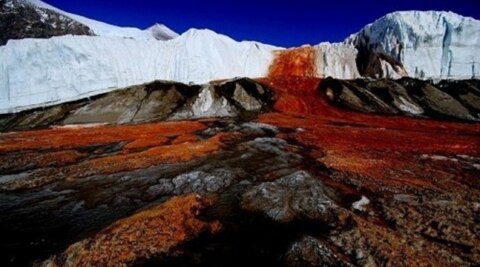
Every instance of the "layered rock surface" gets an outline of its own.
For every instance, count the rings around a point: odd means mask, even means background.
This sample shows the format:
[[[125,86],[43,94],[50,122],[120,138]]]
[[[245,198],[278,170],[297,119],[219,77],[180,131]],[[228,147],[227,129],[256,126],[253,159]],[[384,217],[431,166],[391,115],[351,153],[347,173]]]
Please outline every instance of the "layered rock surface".
[[[474,80],[469,80],[457,82],[443,82],[434,84],[418,80],[405,78],[396,81],[388,80],[361,80],[345,81],[330,79],[325,80],[320,87],[334,103],[362,112],[367,112],[389,114],[403,114],[416,117],[447,118],[471,121],[480,121],[480,102],[475,101],[480,95],[480,91],[478,87],[478,82]]]
[[[135,86],[93,97],[45,108],[0,116],[0,127],[3,131],[7,131],[40,128],[51,126],[62,126],[88,124],[117,124],[151,122],[166,120],[195,119],[213,117],[234,117],[258,113],[270,109],[273,98],[272,92],[267,88],[251,79],[243,78],[199,86],[159,81],[143,85]]]

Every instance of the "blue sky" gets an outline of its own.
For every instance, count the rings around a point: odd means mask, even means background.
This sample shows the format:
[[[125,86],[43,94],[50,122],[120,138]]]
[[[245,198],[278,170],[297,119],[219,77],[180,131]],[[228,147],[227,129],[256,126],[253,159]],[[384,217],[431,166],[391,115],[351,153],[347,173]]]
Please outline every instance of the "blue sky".
[[[227,35],[237,40],[253,40],[286,47],[297,46],[303,44],[316,44],[323,41],[341,41],[350,34],[356,32],[365,25],[390,12],[401,10],[446,10],[480,19],[480,0],[373,0],[369,1],[353,0],[330,0],[326,1],[316,0],[275,1],[259,0],[229,0],[223,1],[197,0],[59,0],[42,0],[48,3],[67,11],[121,26],[133,26],[141,28],[146,28],[157,22],[165,24],[180,34],[190,28],[208,28]]]

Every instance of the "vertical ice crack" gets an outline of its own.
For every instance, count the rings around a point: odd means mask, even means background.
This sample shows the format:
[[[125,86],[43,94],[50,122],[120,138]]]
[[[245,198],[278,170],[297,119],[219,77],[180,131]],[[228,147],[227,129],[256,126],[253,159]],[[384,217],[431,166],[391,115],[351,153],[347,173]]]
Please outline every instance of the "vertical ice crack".
[[[443,40],[442,49],[441,70],[441,77],[445,77],[445,74],[448,78],[450,75],[451,71],[452,57],[453,59],[452,52],[450,49],[450,47],[452,39],[452,25],[448,22],[446,18],[443,18],[443,24],[445,27],[445,32]]]

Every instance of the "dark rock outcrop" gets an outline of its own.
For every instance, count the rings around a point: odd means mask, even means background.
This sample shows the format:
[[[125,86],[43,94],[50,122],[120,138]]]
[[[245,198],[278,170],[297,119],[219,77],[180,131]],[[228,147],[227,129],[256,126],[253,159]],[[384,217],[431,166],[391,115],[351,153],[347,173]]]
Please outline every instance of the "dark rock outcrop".
[[[252,79],[236,79],[217,84],[208,84],[204,86],[188,85],[178,83],[157,81],[147,84],[121,89],[86,99],[28,111],[0,116],[0,131],[8,131],[32,129],[45,127],[78,124],[94,124],[98,123],[109,124],[143,123],[164,120],[194,119],[212,117],[234,117],[242,115],[246,116],[269,110],[273,101],[273,93],[267,88]]]
[[[299,171],[272,182],[266,182],[252,188],[243,195],[242,202],[242,207],[247,210],[261,212],[272,219],[279,222],[288,223],[297,220],[310,220],[319,221],[333,227],[337,225],[339,214],[338,208],[325,193],[325,189],[321,182],[304,171]]]
[[[296,266],[315,267],[353,267],[353,265],[343,259],[329,246],[325,243],[313,237],[309,236],[305,236],[300,240],[292,244],[288,250],[285,256],[285,261],[287,266],[296,267]]]
[[[32,6],[28,2],[20,0],[0,0],[0,45],[5,45],[7,41],[12,39],[35,38],[46,38],[70,34],[75,35],[94,35],[92,31],[86,26],[67,17],[50,10]]]
[[[406,72],[401,62],[387,55],[382,53],[376,52],[372,48],[368,46],[360,40],[357,40],[357,43],[353,43],[359,52],[356,61],[357,67],[359,72],[362,77],[378,78],[387,77],[394,77],[402,75],[400,74],[406,75]]]
[[[427,117],[437,119],[450,119],[468,121],[479,121],[478,107],[477,101],[480,97],[479,89],[473,81],[444,81],[436,83],[407,78],[400,79],[395,81],[382,79],[381,80],[361,79],[349,81],[328,78],[320,84],[320,90],[326,94],[333,103],[361,112],[385,114],[404,114],[408,116],[419,117]]]

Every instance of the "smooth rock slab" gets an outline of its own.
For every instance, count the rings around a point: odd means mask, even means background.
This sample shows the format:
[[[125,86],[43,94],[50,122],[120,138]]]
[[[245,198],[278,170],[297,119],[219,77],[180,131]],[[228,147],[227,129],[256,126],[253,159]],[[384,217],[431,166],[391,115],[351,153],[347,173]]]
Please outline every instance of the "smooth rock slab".
[[[325,193],[323,184],[308,173],[302,170],[289,175],[272,182],[266,182],[252,188],[245,192],[242,198],[242,208],[246,210],[265,213],[264,214],[277,222],[288,223],[297,220],[305,220],[303,219],[317,220],[331,225],[335,225],[337,221],[337,207]]]

